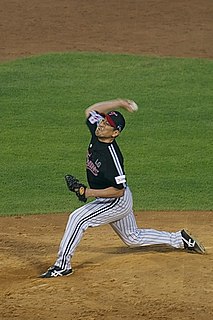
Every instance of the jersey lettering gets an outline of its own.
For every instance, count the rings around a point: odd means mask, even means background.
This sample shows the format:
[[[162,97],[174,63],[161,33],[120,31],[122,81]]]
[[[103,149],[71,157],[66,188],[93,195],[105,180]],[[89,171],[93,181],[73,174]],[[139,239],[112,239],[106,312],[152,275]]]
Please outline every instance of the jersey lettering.
[[[93,172],[91,173],[95,176],[98,176],[99,171],[95,164],[90,160],[87,160],[86,167],[90,172]]]
[[[96,159],[95,164],[99,169],[101,165],[101,162],[98,160],[100,159]]]
[[[89,153],[88,152],[86,164],[86,168],[95,176],[98,176],[99,172],[99,168],[101,167],[101,160],[100,162],[98,158],[97,160],[96,158],[95,163],[89,158],[93,155]]]

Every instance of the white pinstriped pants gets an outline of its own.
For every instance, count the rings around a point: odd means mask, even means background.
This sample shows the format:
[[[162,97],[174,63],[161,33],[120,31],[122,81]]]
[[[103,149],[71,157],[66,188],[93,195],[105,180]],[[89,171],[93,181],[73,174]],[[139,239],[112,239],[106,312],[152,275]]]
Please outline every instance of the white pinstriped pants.
[[[62,241],[59,248],[58,255],[55,265],[65,269],[70,269],[71,265],[70,260],[73,255],[75,250],[81,239],[85,230],[89,227],[94,227],[106,224],[110,224],[115,231],[127,246],[135,246],[135,247],[159,244],[165,244],[177,248],[183,248],[183,243],[180,231],[171,233],[163,231],[159,231],[151,229],[138,229],[132,207],[132,195],[130,190],[127,186],[123,197],[119,198],[98,198],[91,202],[79,208],[70,214]]]

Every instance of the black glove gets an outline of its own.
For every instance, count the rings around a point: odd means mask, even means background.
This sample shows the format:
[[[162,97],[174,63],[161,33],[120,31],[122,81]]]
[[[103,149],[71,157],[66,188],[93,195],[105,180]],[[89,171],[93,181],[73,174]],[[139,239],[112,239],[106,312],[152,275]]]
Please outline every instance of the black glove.
[[[67,182],[68,189],[72,192],[74,192],[80,201],[85,202],[87,201],[87,198],[85,196],[85,192],[87,187],[84,184],[80,183],[78,179],[71,175],[66,175],[65,178],[66,184]]]

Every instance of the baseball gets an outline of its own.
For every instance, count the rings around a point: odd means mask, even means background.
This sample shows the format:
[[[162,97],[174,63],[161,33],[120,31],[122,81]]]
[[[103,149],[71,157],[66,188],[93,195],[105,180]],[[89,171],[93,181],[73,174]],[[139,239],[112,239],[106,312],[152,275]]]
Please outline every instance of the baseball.
[[[138,106],[134,101],[130,100],[128,101],[131,108],[134,112],[138,111]]]

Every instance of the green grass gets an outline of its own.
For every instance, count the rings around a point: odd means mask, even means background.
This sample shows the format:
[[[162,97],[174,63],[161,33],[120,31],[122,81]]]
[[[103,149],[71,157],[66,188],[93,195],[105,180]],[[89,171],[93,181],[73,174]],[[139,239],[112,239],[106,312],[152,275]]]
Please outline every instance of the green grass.
[[[124,111],[127,123],[127,127],[118,139],[125,158],[125,166],[129,184],[133,192],[135,210],[212,210],[212,156],[213,152],[212,141],[212,61],[199,59],[164,58],[121,55],[82,53],[72,53],[68,54],[52,54],[0,64],[0,95],[1,99],[0,114],[1,142],[0,183],[0,214],[17,214],[71,211],[81,204],[68,191],[64,182],[64,175],[70,172],[86,183],[85,158],[89,134],[84,122],[84,108],[95,102],[120,97],[134,99],[140,106],[138,113],[130,114]]]

